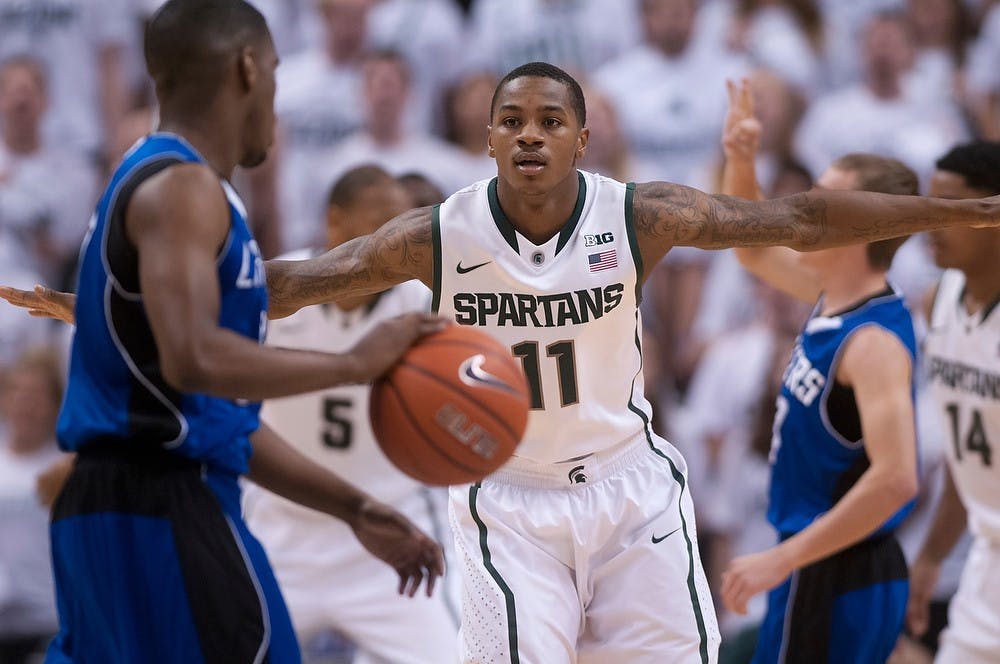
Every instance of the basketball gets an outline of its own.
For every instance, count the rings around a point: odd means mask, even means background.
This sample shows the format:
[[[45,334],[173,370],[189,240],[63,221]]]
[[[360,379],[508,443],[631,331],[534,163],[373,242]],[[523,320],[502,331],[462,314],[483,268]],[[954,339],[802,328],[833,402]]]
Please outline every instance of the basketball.
[[[503,345],[485,333],[466,326],[452,325],[444,330],[421,339],[404,356],[398,364],[373,385],[370,402],[370,417],[373,430],[383,452],[404,473],[428,485],[450,485],[476,481],[495,470],[510,458],[523,435],[527,424],[529,405],[528,387],[519,363]]]

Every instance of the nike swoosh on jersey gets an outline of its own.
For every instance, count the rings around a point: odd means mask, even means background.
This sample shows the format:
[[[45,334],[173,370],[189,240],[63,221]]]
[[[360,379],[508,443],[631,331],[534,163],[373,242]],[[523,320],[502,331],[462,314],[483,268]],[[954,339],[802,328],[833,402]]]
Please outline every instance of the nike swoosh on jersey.
[[[503,390],[512,393],[517,393],[516,389],[498,377],[486,371],[482,366],[485,362],[485,356],[481,354],[477,354],[466,359],[459,367],[459,377],[462,382],[473,387],[485,385]]]
[[[657,543],[661,542],[676,532],[681,529],[678,527],[666,534],[659,538],[654,535],[656,534],[651,535],[651,540],[653,544],[657,544]]]
[[[457,274],[465,274],[479,268],[485,266],[493,261],[488,261],[475,265],[467,267],[463,267],[460,260],[456,267]]]

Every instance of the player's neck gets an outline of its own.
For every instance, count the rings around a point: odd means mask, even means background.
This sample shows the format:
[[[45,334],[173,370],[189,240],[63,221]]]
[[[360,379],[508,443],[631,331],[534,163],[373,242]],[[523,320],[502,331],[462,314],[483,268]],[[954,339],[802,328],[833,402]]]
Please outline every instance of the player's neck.
[[[975,271],[971,270],[964,271],[966,279],[963,303],[968,313],[974,313],[979,311],[995,302],[1000,295],[1000,272],[996,268],[994,264]]]
[[[886,273],[882,271],[865,271],[862,277],[856,272],[849,270],[841,270],[833,274],[823,275],[820,280],[823,296],[822,315],[828,315],[849,309],[873,295],[887,288]]]
[[[572,215],[575,208],[579,189],[579,178],[575,169],[572,174],[549,191],[540,192],[518,190],[502,178],[498,178],[497,195],[501,208],[515,229],[530,241],[538,245],[543,244],[559,232]]]
[[[216,171],[228,180],[240,159],[240,149],[237,141],[228,141],[224,133],[219,131],[219,127],[226,124],[217,122],[211,113],[200,114],[195,118],[184,117],[178,114],[167,115],[163,113],[157,130],[177,134],[186,140],[208,163]]]

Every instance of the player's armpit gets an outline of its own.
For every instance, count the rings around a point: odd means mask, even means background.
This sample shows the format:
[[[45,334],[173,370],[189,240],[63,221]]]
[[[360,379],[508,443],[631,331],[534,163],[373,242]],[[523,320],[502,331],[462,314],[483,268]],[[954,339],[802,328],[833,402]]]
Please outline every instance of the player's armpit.
[[[304,306],[380,292],[405,281],[416,279],[433,288],[433,268],[434,258],[432,208],[426,207],[409,211],[389,221],[372,234],[351,240],[317,257],[301,261],[268,260],[265,265],[269,300],[269,316],[274,319],[288,316]]]

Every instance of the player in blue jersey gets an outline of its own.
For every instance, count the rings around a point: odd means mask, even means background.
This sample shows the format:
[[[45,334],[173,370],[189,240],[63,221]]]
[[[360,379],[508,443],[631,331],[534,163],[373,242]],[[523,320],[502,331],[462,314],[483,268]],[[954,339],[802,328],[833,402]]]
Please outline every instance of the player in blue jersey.
[[[372,379],[387,370],[419,335],[442,328],[442,321],[418,314],[388,321],[343,355],[262,347],[266,327],[267,299],[263,262],[246,222],[246,210],[228,180],[235,167],[260,164],[273,138],[276,53],[263,17],[243,0],[170,0],[152,19],[145,34],[145,57],[160,102],[161,126],[127,152],[100,200],[82,251],[70,376],[57,430],[62,449],[77,452],[77,462],[53,508],[51,534],[60,630],[49,649],[47,662],[297,663],[300,656],[287,612],[263,550],[241,520],[238,477],[244,473],[275,493],[347,521],[362,544],[397,570],[400,592],[414,593],[426,578],[429,593],[443,566],[439,547],[401,515],[306,459],[258,421],[259,400]]]
[[[752,274],[800,299],[818,302],[796,341],[777,401],[771,452],[772,464],[768,518],[779,534],[779,543],[769,550],[733,559],[723,576],[722,597],[727,608],[744,614],[749,598],[769,589],[767,611],[758,639],[753,662],[884,662],[892,651],[902,627],[908,591],[906,562],[893,532],[910,508],[917,488],[913,374],[916,348],[912,319],[900,295],[888,284],[886,274],[902,238],[801,254],[783,248],[737,249],[737,257]],[[724,176],[724,193],[759,198],[753,162],[761,127],[754,117],[746,82],[738,89],[731,85],[731,107],[724,139],[727,161]],[[866,154],[850,154],[836,161],[816,182],[816,188],[917,195],[917,176],[899,161]]]
[[[488,138],[498,177],[469,186],[435,208],[420,208],[400,215],[375,231],[308,260],[267,263],[269,314],[280,318],[306,305],[375,293],[414,278],[435,290],[444,312],[469,301],[469,294],[449,293],[459,275],[474,274],[478,315],[470,321],[502,341],[516,324],[532,334],[514,348],[530,369],[544,358],[544,374],[533,373],[534,388],[551,395],[532,416],[546,431],[527,438],[529,451],[543,451],[545,459],[520,453],[507,468],[475,485],[452,489],[451,520],[462,552],[463,616],[461,647],[469,661],[546,662],[716,662],[718,640],[711,600],[701,568],[684,462],[649,426],[649,407],[642,395],[638,294],[649,270],[674,246],[712,248],[779,245],[813,250],[930,229],[964,225],[1000,226],[1000,199],[953,201],[837,191],[815,191],[774,201],[754,202],[707,194],[665,181],[627,185],[576,170],[589,138],[583,92],[571,76],[548,63],[528,63],[505,75],[494,94]],[[73,296],[4,288],[0,296],[44,315],[72,319],[64,304]],[[605,332],[587,336],[597,318],[583,320],[581,280],[611,294],[608,310],[596,307]],[[591,270],[586,247],[605,243],[614,242],[617,260],[606,269]],[[483,264],[474,271],[459,269],[456,252],[464,249]],[[547,357],[537,354],[539,334],[553,335],[558,327],[562,341],[549,344]],[[504,316],[497,317],[497,290],[503,290]],[[627,354],[629,365],[608,361]],[[581,431],[581,417],[596,425]],[[586,370],[575,371],[577,361],[586,361]],[[562,312],[547,321],[542,312]]]

